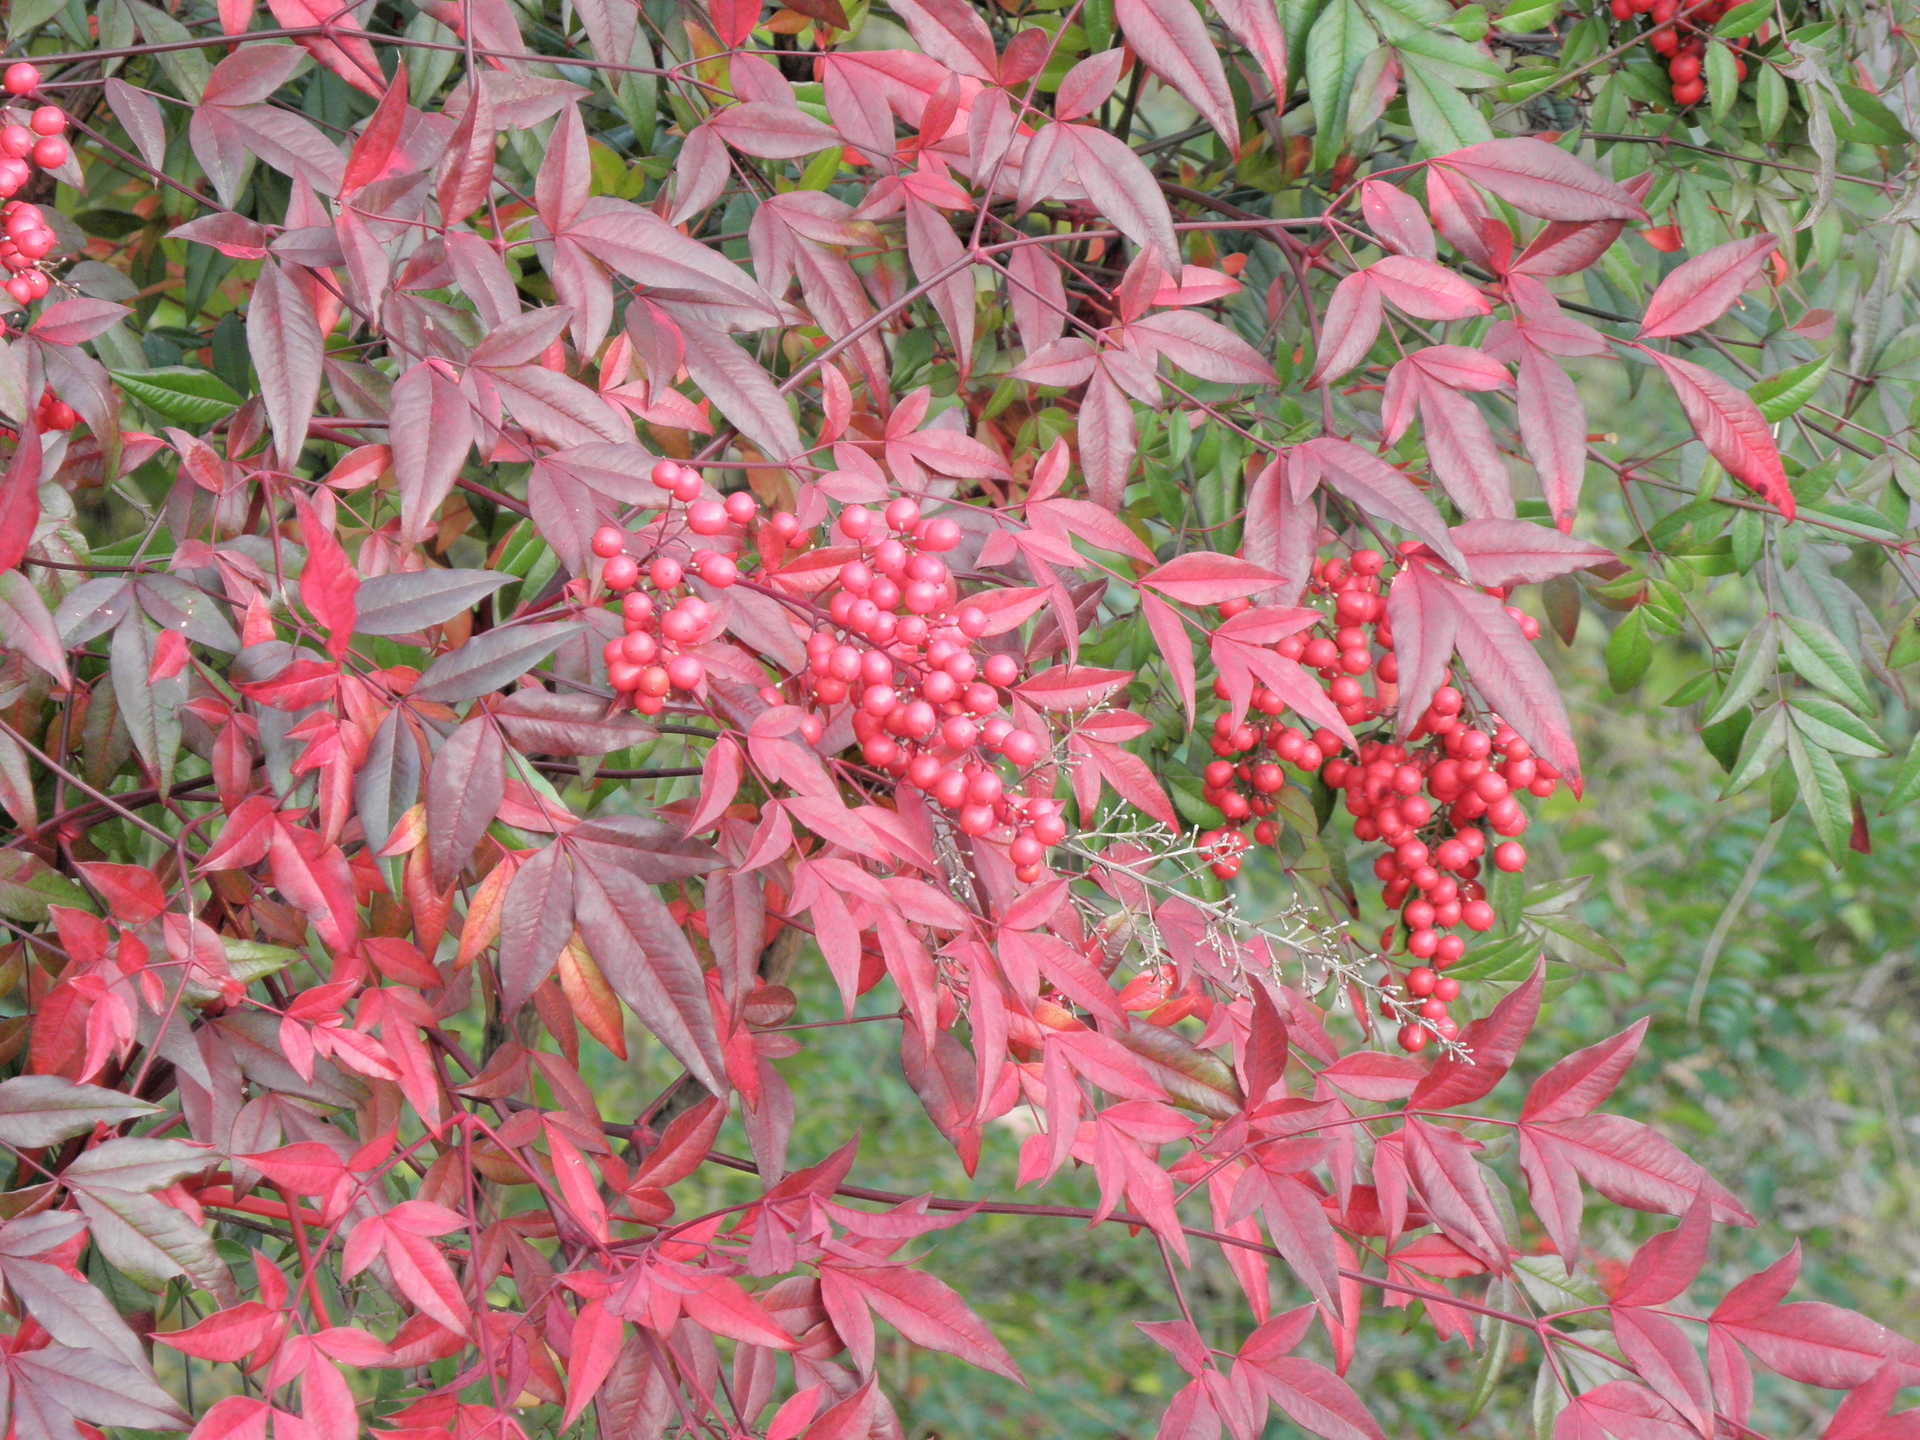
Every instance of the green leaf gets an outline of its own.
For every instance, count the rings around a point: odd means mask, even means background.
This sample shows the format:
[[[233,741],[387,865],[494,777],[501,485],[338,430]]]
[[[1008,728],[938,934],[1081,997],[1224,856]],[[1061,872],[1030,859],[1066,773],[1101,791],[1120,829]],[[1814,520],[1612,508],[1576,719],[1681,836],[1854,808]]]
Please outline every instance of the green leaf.
[[[1770,617],[1754,628],[1743,642],[1737,654],[1721,701],[1703,723],[1708,726],[1719,723],[1750,702],[1759,692],[1762,685],[1776,674],[1778,659],[1778,636],[1775,624]]]
[[[0,1142],[19,1149],[43,1148],[92,1131],[97,1123],[113,1124],[159,1112],[160,1106],[111,1090],[50,1075],[17,1076],[0,1084]]]
[[[1846,709],[1823,696],[1800,692],[1788,702],[1794,712],[1796,726],[1810,742],[1830,751],[1859,758],[1874,758],[1886,755],[1889,749],[1866,723]]]
[[[1704,70],[1708,83],[1708,100],[1713,122],[1716,126],[1724,123],[1739,95],[1739,80],[1732,51],[1724,41],[1714,39],[1707,47]]]
[[[1804,365],[1784,371],[1755,383],[1748,391],[1768,422],[1780,422],[1794,414],[1814,397],[1826,377],[1832,358],[1830,353]]]
[[[1736,515],[1730,534],[1733,565],[1742,574],[1749,572],[1758,561],[1764,549],[1765,519],[1760,510],[1741,508]]]
[[[1470,1423],[1484,1408],[1497,1392],[1513,1349],[1513,1325],[1485,1315],[1480,1322],[1480,1356],[1475,1368],[1473,1388],[1462,1424]],[[1501,1277],[1490,1285],[1485,1298],[1489,1308],[1513,1308],[1517,1296],[1514,1282]]]
[[[1852,827],[1851,801],[1847,783],[1832,755],[1807,741],[1795,730],[1788,735],[1787,746],[1800,798],[1807,808],[1823,847],[1836,866],[1844,860]]]
[[[1790,667],[1802,678],[1866,713],[1872,713],[1878,708],[1859,668],[1834,634],[1819,622],[1799,616],[1782,615],[1781,644]]]
[[[1756,86],[1756,107],[1759,124],[1759,136],[1763,141],[1772,139],[1779,131],[1785,120],[1790,102],[1786,82],[1774,65],[1767,62],[1760,62]]]
[[[1334,0],[1321,13],[1308,34],[1305,65],[1310,100],[1316,126],[1314,160],[1315,167],[1331,165],[1345,143],[1345,123],[1355,77],[1367,54],[1374,48],[1374,34],[1354,0]]]
[[[1895,778],[1892,788],[1879,811],[1883,815],[1903,806],[1920,796],[1920,734],[1917,734]]]
[[[1713,29],[1716,37],[1726,40],[1741,38],[1752,33],[1774,13],[1774,0],[1748,0],[1723,16]]]
[[[36,856],[21,850],[0,850],[0,915],[12,920],[30,923],[45,922],[49,917],[49,906],[53,904],[89,911],[94,909],[94,903],[85,891]]]
[[[163,418],[179,425],[207,426],[232,413],[242,402],[242,397],[211,371],[186,366],[174,366],[141,372],[110,371],[112,378],[132,397]]]
[[[1723,799],[1738,793],[1750,786],[1764,774],[1785,745],[1789,728],[1786,707],[1780,703],[1768,708],[1763,720],[1750,726],[1743,740],[1740,751],[1730,771],[1726,788],[1722,792]]]
[[[1529,33],[1544,28],[1552,22],[1562,8],[1560,0],[1517,0],[1499,19],[1499,29],[1509,33]]]
[[[1479,108],[1459,89],[1432,79],[1419,67],[1423,63],[1416,58],[1405,71],[1407,94],[1414,132],[1419,138],[1421,151],[1428,155],[1439,155],[1492,139],[1492,132]]]
[[[64,6],[66,0],[20,0],[17,4],[10,6],[7,25],[7,39],[10,44],[16,44],[46,23]]]
[[[1887,663],[1890,669],[1899,669],[1920,660],[1920,606],[1915,606],[1896,626],[1893,639],[1890,645]]]
[[[1647,672],[1652,660],[1652,648],[1643,611],[1636,609],[1623,618],[1610,637],[1606,649],[1606,661],[1609,684],[1615,693],[1624,693],[1637,685]]]

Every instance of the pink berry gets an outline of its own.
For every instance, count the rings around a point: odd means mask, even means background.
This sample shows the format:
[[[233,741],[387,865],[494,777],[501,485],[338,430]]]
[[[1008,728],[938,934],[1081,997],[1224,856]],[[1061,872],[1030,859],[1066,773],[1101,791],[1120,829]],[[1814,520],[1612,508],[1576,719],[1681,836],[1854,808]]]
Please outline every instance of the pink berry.
[[[61,134],[66,129],[67,119],[64,111],[59,107],[50,105],[37,108],[33,113],[30,120],[31,129],[37,134],[43,136],[53,136]]]
[[[70,148],[65,140],[57,136],[49,136],[37,142],[32,153],[33,163],[43,169],[55,169],[65,164],[70,157]]]
[[[603,580],[609,589],[617,592],[629,590],[637,581],[639,572],[637,563],[631,556],[617,555],[606,560],[602,573]]]
[[[15,158],[23,158],[30,154],[37,141],[35,134],[25,126],[14,124],[0,129],[0,151],[7,156]]]
[[[653,562],[649,570],[650,579],[655,588],[664,590],[673,588],[679,585],[684,577],[684,568],[679,561],[669,557],[661,557]]]
[[[15,63],[8,66],[4,75],[4,89],[9,94],[19,96],[29,94],[38,88],[42,79],[37,67],[27,63]]]
[[[625,538],[620,530],[611,526],[603,526],[594,533],[591,542],[591,548],[594,554],[603,559],[609,559],[620,554],[624,548]]]
[[[725,497],[725,509],[730,519],[736,524],[745,525],[752,521],[757,513],[758,507],[752,495],[745,491],[737,491]]]

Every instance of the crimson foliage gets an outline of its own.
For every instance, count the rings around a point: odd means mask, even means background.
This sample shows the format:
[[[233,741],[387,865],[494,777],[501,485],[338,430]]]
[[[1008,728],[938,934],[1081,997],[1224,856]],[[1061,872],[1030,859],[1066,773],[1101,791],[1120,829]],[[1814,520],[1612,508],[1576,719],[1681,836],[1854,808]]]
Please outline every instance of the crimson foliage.
[[[1578,301],[1572,285],[1680,188],[1549,136],[1495,133],[1470,92],[1552,83],[1656,127],[1669,99],[1771,138],[1788,116],[1815,155],[1809,226],[1831,207],[1837,149],[1825,70],[1753,9],[1650,13],[1691,99],[1579,89],[1605,19],[1509,12],[1517,34],[1555,24],[1561,66],[1510,77],[1467,17],[1421,7],[1119,0],[1013,26],[955,0],[890,0],[914,48],[845,48],[866,7],[721,1],[685,15],[596,0],[548,17],[495,0],[340,13],[303,0],[170,11],[112,0],[88,49],[7,73],[22,104],[70,103],[2,136],[10,296],[32,312],[6,343],[0,403],[18,427],[0,495],[0,630],[9,645],[0,750],[7,982],[28,1004],[6,1029],[0,1137],[17,1161],[0,1235],[10,1427],[19,1440],[66,1440],[99,1426],[348,1440],[368,1418],[378,1434],[892,1436],[900,1426],[875,1374],[876,1321],[1015,1384],[1019,1361],[922,1259],[929,1236],[995,1211],[1129,1226],[1165,1259],[1170,1317],[1139,1322],[1187,1373],[1161,1434],[1256,1436],[1274,1412],[1324,1440],[1382,1434],[1345,1374],[1368,1307],[1417,1307],[1436,1338],[1480,1345],[1476,1410],[1519,1349],[1539,1365],[1534,1418],[1556,1440],[1751,1435],[1752,1364],[1842,1395],[1829,1440],[1909,1434],[1920,1348],[1838,1307],[1792,1300],[1793,1254],[1702,1311],[1688,1301],[1715,1226],[1753,1224],[1737,1200],[1651,1126],[1600,1109],[1635,1057],[1644,1025],[1555,1063],[1514,1108],[1496,1096],[1550,990],[1546,958],[1605,954],[1560,887],[1520,888],[1529,805],[1581,784],[1572,726],[1514,586],[1650,606],[1665,593],[1577,530],[1592,435],[1567,359],[1616,355],[1663,378],[1701,446],[1702,495],[1784,547],[1808,486],[1774,429],[1817,392],[1825,367],[1749,391],[1670,343],[1725,350],[1716,326],[1805,249],[1779,232],[1737,233],[1655,276],[1637,323]],[[1095,1208],[891,1194],[861,1185],[857,1139],[825,1158],[788,1154],[797,1106],[780,1063],[853,1022],[896,1025],[903,1074],[971,1172],[986,1126],[1024,1109],[1023,1185],[1087,1166]],[[1710,695],[1723,716],[1802,676],[1737,754],[1747,784],[1784,751],[1826,835],[1848,803],[1835,761],[1873,697],[1829,629],[1772,615]],[[1675,1218],[1605,1295],[1581,1269],[1586,1196]],[[645,1034],[682,1072],[640,1115],[604,1114],[592,1082]],[[1246,1298],[1231,1344],[1195,1324],[1181,1276],[1198,1247],[1217,1247]],[[1274,195],[1312,163],[1330,168],[1311,208],[1256,214],[1220,193],[1266,149]],[[1369,852],[1392,924],[1364,944],[1336,798]],[[193,1414],[155,1378],[153,1344],[222,1377]],[[708,1165],[755,1177],[755,1197],[710,1213],[688,1202]],[[842,1003],[801,1017],[791,978],[818,964]],[[157,1296],[144,1338],[97,1286]],[[1396,130],[1417,130],[1424,161],[1386,164]],[[1229,889],[1289,896],[1265,919]],[[1136,144],[1149,114],[1195,125]]]

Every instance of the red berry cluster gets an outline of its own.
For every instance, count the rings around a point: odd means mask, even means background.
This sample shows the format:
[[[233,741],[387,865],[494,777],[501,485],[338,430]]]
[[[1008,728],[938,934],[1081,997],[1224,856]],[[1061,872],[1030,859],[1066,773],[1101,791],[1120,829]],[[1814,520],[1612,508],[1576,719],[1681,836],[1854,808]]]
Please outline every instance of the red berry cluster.
[[[713,607],[697,595],[681,592],[689,567],[671,556],[656,555],[643,573],[652,594],[639,588],[643,575],[639,560],[628,553],[629,535],[608,525],[593,535],[590,548],[603,560],[602,580],[608,590],[618,594],[625,635],[602,648],[612,688],[631,697],[636,710],[649,715],[661,713],[669,691],[698,692],[706,679],[705,663],[686,649],[707,640],[715,618]],[[720,501],[698,499],[705,487],[698,472],[665,459],[652,469],[652,482],[670,497],[667,520],[673,520],[672,501],[684,504],[684,528],[702,538],[723,535],[734,525],[745,526],[755,518],[759,508],[750,493],[737,492]],[[718,589],[731,586],[739,576],[735,560],[717,549],[702,548],[693,553],[691,571]]]
[[[1703,64],[1710,33],[1715,23],[1740,0],[1708,0],[1704,3],[1685,4],[1682,0],[1610,0],[1610,11],[1615,21],[1626,22],[1638,15],[1646,15],[1655,27],[1648,37],[1648,47],[1666,60],[1674,104],[1689,108],[1704,99]],[[1735,58],[1735,74],[1740,81],[1746,78],[1747,68],[1743,59]],[[1743,37],[1730,42],[1735,51],[1745,51],[1750,41]]]
[[[919,789],[954,815],[957,828],[966,835],[1004,841],[1018,879],[1027,884],[1042,878],[1047,849],[1065,838],[1066,825],[1056,800],[1023,793],[1020,776],[1041,758],[1041,740],[1002,714],[1002,692],[1020,680],[1021,663],[1009,652],[982,654],[977,643],[990,624],[982,608],[961,603],[944,555],[961,543],[961,530],[952,519],[924,517],[917,502],[903,496],[878,513],[856,504],[843,508],[835,528],[858,552],[839,566],[822,626],[808,639],[808,667],[801,683],[814,705],[827,709],[852,701],[852,728],[865,762]],[[997,767],[1001,759],[1014,768],[1011,777]]]
[[[903,496],[879,511],[848,504],[834,523],[835,537],[851,551],[822,590],[817,626],[807,640],[807,667],[792,679],[793,697],[772,686],[761,692],[767,703],[808,706],[798,731],[809,744],[819,744],[840,707],[851,705],[851,730],[864,762],[923,791],[950,812],[962,834],[1005,842],[1018,879],[1027,884],[1042,878],[1046,849],[1064,839],[1067,828],[1057,801],[1019,791],[1020,775],[1040,760],[1042,742],[1004,715],[1002,692],[1019,680],[1022,666],[1010,653],[981,654],[977,644],[990,623],[983,609],[962,603],[944,554],[959,546],[963,534],[952,518],[924,516],[918,502]],[[609,525],[591,538],[607,589],[620,594],[625,634],[603,647],[611,684],[645,714],[659,714],[670,691],[698,692],[706,667],[686,649],[708,638],[714,609],[692,593],[667,601],[691,572],[719,589],[753,579],[719,548],[695,548],[689,562],[658,554],[645,566],[628,550],[633,538]],[[668,493],[666,513],[648,532],[651,545],[680,533],[714,539],[757,528],[759,554],[770,566],[812,545],[816,537],[791,511],[775,511],[760,521],[760,506],[747,491],[703,501],[704,481],[690,468],[664,459],[652,470],[653,483]]]
[[[1409,1051],[1421,1049],[1434,1033],[1451,1040],[1459,1028],[1446,1009],[1459,992],[1458,983],[1437,974],[1461,958],[1466,942],[1456,930],[1486,931],[1496,919],[1479,878],[1488,859],[1500,871],[1517,872],[1526,864],[1525,849],[1514,839],[1528,827],[1521,794],[1545,798],[1556,791],[1560,776],[1498,717],[1472,715],[1461,692],[1443,683],[1404,743],[1378,728],[1350,756],[1339,737],[1323,727],[1309,735],[1276,720],[1262,726],[1255,717],[1278,717],[1287,703],[1266,687],[1255,687],[1249,716],[1236,726],[1227,712],[1216,718],[1204,794],[1229,823],[1200,837],[1216,877],[1237,876],[1248,841],[1241,828],[1253,821],[1252,842],[1272,845],[1280,835],[1271,816],[1289,764],[1343,793],[1357,839],[1389,847],[1373,864],[1386,906],[1400,917],[1381,937],[1383,954],[1401,950],[1415,964],[1398,983],[1417,1005],[1420,1022],[1403,1025],[1398,1041]],[[1392,571],[1379,551],[1318,561],[1308,589],[1333,601],[1329,618],[1274,644],[1277,653],[1315,671],[1349,728],[1377,722],[1397,707],[1398,664],[1383,592]],[[1528,639],[1538,635],[1538,622],[1509,607]],[[1220,607],[1228,616],[1245,608],[1246,601]]]
[[[12,274],[2,287],[14,301],[23,306],[43,298],[51,288],[51,279],[39,266],[39,262],[54,249],[57,240],[38,206],[19,201],[9,201],[0,207],[0,265]]]
[[[69,405],[57,397],[49,386],[44,392],[36,411],[36,426],[42,432],[70,430],[79,422],[78,413]]]

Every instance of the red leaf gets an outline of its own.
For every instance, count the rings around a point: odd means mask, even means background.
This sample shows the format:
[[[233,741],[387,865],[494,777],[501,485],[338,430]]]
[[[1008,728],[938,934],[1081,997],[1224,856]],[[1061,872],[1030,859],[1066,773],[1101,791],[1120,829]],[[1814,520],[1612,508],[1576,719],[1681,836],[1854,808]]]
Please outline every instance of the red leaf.
[[[567,1429],[597,1394],[612,1369],[621,1349],[625,1326],[620,1318],[608,1314],[602,1301],[593,1298],[582,1304],[573,1324],[567,1370],[566,1410],[559,1430]]]
[[[300,578],[300,597],[304,606],[325,631],[328,651],[337,659],[344,654],[351,641],[357,612],[356,599],[360,581],[332,529],[322,523],[313,506],[302,500],[298,506],[302,542],[308,554]]]
[[[1667,338],[1699,331],[1725,314],[1738,300],[1741,293],[1759,280],[1779,242],[1771,233],[1723,244],[1683,263],[1665,277],[1649,300],[1639,335],[1643,339]]]
[[[1332,383],[1360,365],[1371,351],[1383,319],[1381,295],[1369,271],[1362,270],[1346,276],[1336,286],[1325,308],[1318,338],[1315,366],[1306,383],[1309,389]]]
[[[1454,641],[1464,668],[1491,708],[1567,779],[1577,796],[1581,788],[1579,758],[1559,686],[1532,645],[1498,599],[1463,586],[1442,585],[1447,600],[1460,615]]]
[[[1644,220],[1647,212],[1623,187],[1606,179],[1569,153],[1544,141],[1526,136],[1486,141],[1442,156],[1435,162],[1454,169],[1523,212],[1543,219],[1562,221]]]
[[[154,1332],[152,1339],[195,1357],[219,1363],[236,1363],[256,1351],[273,1331],[276,1312],[258,1301],[248,1301],[213,1314],[188,1329],[169,1332]]]
[[[1297,1425],[1324,1440],[1384,1440],[1384,1433],[1350,1386],[1332,1372],[1308,1360],[1287,1357],[1256,1361],[1258,1372],[1274,1404]]]
[[[761,0],[709,0],[709,11],[716,35],[725,47],[732,49],[745,44],[758,22],[761,12]]]
[[[246,1396],[234,1395],[222,1398],[209,1408],[195,1425],[189,1440],[266,1440],[269,1406],[263,1401]],[[156,1334],[155,1339],[164,1338]]]
[[[1632,1381],[1620,1380],[1607,1383],[1576,1397],[1560,1418],[1563,1423],[1569,1414],[1577,1413],[1617,1440],[1688,1440],[1692,1433],[1674,1410],[1653,1391]],[[1563,1440],[1561,1424],[1556,1422],[1555,1440]]]
[[[1072,711],[1092,708],[1106,700],[1133,678],[1134,672],[1071,666],[1055,666],[1042,671],[1015,688],[1015,693],[1041,709],[1053,711]]]
[[[1253,56],[1275,95],[1288,94],[1288,59],[1285,29],[1280,21],[1278,8],[1258,0],[1218,0],[1213,8],[1225,25]]]
[[[1087,125],[1073,124],[1061,127],[1072,157],[1074,171],[1097,211],[1137,246],[1152,249],[1165,272],[1179,274],[1183,261],[1166,202],[1157,182],[1140,157],[1114,133]]]
[[[1587,1182],[1614,1202],[1631,1208],[1678,1215],[1686,1213],[1698,1195],[1710,1199],[1719,1222],[1750,1226],[1755,1223],[1733,1197],[1701,1167],[1648,1125],[1614,1115],[1587,1115],[1579,1118],[1526,1125],[1522,1130],[1552,1137]]]
[[[1378,180],[1366,180],[1361,187],[1362,212],[1369,227],[1385,247],[1398,253],[1429,261],[1436,260],[1437,250],[1432,226],[1418,202],[1397,186]]]
[[[1522,442],[1538,476],[1556,525],[1561,532],[1570,532],[1577,509],[1586,467],[1586,415],[1581,393],[1565,370],[1531,344],[1523,349],[1519,363],[1518,406]],[[1508,584],[1514,582],[1481,580],[1477,572],[1473,577],[1480,584]]]
[[[977,1367],[1024,1384],[1018,1366],[985,1324],[949,1286],[932,1276],[906,1266],[834,1266],[835,1272],[861,1294],[871,1308],[915,1345],[954,1355]]]
[[[1193,605],[1209,605],[1254,595],[1277,586],[1282,577],[1238,557],[1203,551],[1190,551],[1177,556],[1140,578],[1138,583],[1158,590],[1174,599]]]
[[[1896,1358],[1905,1366],[1920,1364],[1920,1348],[1859,1313],[1823,1302],[1801,1302],[1777,1306],[1761,1314],[1724,1320],[1716,1310],[1712,1323],[1742,1343],[1762,1364],[1793,1381],[1834,1389],[1848,1389],[1868,1382],[1888,1358]]]
[[[402,61],[380,102],[355,141],[346,166],[340,192],[346,196],[386,174],[390,160],[400,139],[408,109],[408,77]]]
[[[733,802],[744,774],[743,757],[738,744],[731,737],[723,737],[712,745],[702,763],[700,806],[686,824],[686,834],[698,834],[714,825]]]
[[[1505,1227],[1487,1189],[1485,1179],[1464,1137],[1415,1118],[1408,1118],[1404,1132],[1408,1169],[1429,1213],[1445,1233],[1493,1269],[1505,1273],[1510,1267]]]
[[[1537,1018],[1544,981],[1544,956],[1526,982],[1502,999],[1487,1016],[1472,1021],[1457,1039],[1467,1057],[1448,1055],[1440,1059],[1408,1099],[1408,1109],[1445,1109],[1473,1102],[1488,1094],[1507,1073]]]
[[[1689,1338],[1672,1319],[1640,1309],[1616,1307],[1612,1313],[1614,1335],[1626,1359],[1633,1365],[1642,1379],[1664,1398],[1707,1440],[1714,1434],[1713,1401],[1705,1369]]]
[[[1452,535],[1470,565],[1468,578],[1481,587],[1505,587],[1541,581],[1602,564],[1614,559],[1613,552],[1523,519],[1477,519],[1453,528]]]
[[[1415,318],[1436,321],[1458,320],[1491,313],[1491,304],[1470,281],[1437,263],[1405,255],[1390,255],[1369,266],[1366,272],[1381,297]]]
[[[1701,1197],[1689,1208],[1680,1227],[1650,1238],[1637,1252],[1613,1301],[1616,1306],[1662,1306],[1683,1293],[1704,1265],[1712,1226],[1711,1203]]]
[[[1748,393],[1706,368],[1652,350],[1647,351],[1665,373],[1697,437],[1730,474],[1775,506],[1787,520],[1794,519],[1795,503],[1769,425]]]
[[[302,287],[278,263],[263,264],[250,292],[245,329],[248,353],[260,381],[260,397],[266,408],[280,463],[291,470],[297,463],[318,405],[326,340]],[[344,648],[345,634],[337,642]]]
[[[154,919],[167,908],[166,893],[154,872],[144,867],[103,862],[77,862],[77,866],[89,884],[104,897],[114,918],[124,924],[137,926]]]
[[[1300,444],[1288,457],[1289,482],[1295,500],[1302,500],[1322,482],[1372,515],[1404,529],[1428,545],[1461,575],[1469,568],[1433,502],[1405,474],[1376,455],[1347,440],[1323,437]]]
[[[0,571],[11,570],[20,564],[26,554],[40,515],[39,486],[42,476],[42,447],[38,432],[30,423],[22,429],[4,476],[0,481]]]
[[[1634,1061],[1650,1020],[1645,1016],[1627,1029],[1608,1039],[1564,1057],[1540,1077],[1530,1089],[1520,1115],[1523,1121],[1542,1122],[1573,1119],[1590,1113],[1608,1097]]]
[[[1230,153],[1239,153],[1240,137],[1235,108],[1217,47],[1199,13],[1188,0],[1115,0],[1114,16],[1140,60],[1182,95],[1217,132]]]

